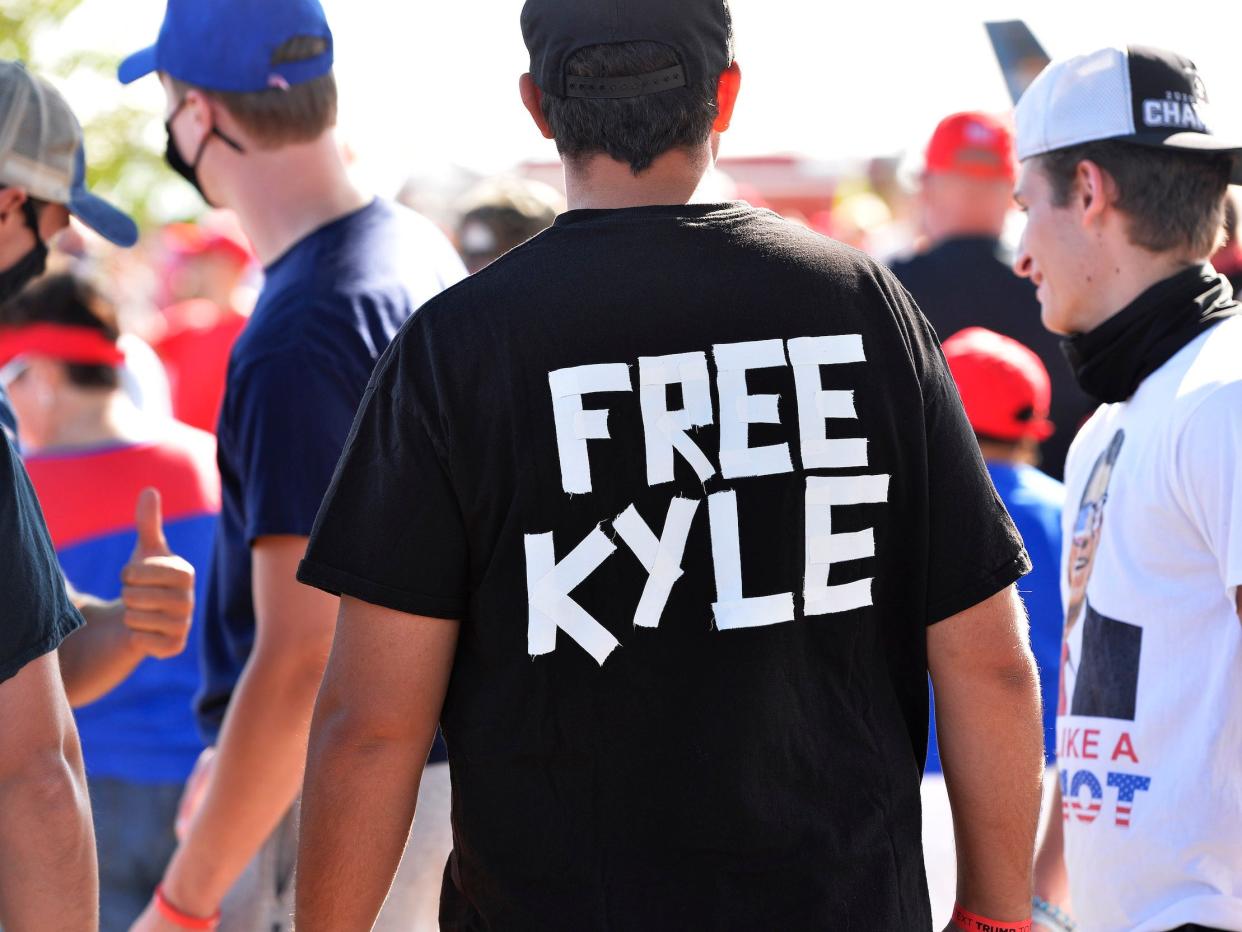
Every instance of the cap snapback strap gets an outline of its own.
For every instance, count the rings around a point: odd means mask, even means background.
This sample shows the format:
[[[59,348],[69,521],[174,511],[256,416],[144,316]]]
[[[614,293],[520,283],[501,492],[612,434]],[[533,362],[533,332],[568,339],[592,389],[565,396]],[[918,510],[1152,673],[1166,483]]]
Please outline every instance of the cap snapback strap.
[[[572,98],[615,99],[639,96],[686,86],[685,72],[681,64],[642,75],[598,78],[566,75],[566,96]]]

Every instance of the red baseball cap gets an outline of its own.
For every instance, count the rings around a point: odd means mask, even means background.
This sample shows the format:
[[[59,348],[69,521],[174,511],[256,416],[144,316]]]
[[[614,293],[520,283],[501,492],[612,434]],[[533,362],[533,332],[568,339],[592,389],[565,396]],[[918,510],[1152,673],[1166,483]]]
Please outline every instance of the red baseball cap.
[[[963,402],[969,422],[979,436],[1013,443],[1028,437],[1042,442],[1054,432],[1054,426],[1048,418],[1051,394],[1050,378],[1044,364],[1033,351],[1017,341],[985,328],[971,327],[960,331],[944,341],[942,348]]]
[[[253,260],[253,252],[248,239],[233,214],[227,211],[214,211],[196,223],[176,223],[167,225],[163,230],[163,239],[165,247],[171,255],[179,259],[196,257],[215,252],[223,253],[241,264],[246,264]]]
[[[982,179],[1014,182],[1016,178],[1013,135],[1008,125],[1000,118],[983,112],[963,112],[950,115],[941,121],[932,136],[925,153],[925,170],[927,174],[946,173],[959,174]]]

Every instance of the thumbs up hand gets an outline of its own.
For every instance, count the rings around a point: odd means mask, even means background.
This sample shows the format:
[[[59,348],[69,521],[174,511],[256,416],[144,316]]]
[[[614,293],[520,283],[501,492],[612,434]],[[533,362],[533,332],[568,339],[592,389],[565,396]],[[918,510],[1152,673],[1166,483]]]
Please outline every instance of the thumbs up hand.
[[[194,568],[185,560],[172,553],[163,532],[159,492],[147,487],[139,494],[136,509],[137,542],[129,563],[122,569],[124,621],[133,643],[143,654],[162,659],[175,656],[183,651],[188,637],[194,605]]]

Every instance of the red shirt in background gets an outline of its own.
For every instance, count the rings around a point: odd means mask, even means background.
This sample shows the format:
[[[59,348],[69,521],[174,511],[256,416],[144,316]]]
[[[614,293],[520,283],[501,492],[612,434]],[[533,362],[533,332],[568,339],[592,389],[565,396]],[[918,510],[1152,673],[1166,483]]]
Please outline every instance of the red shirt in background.
[[[207,299],[190,299],[163,310],[167,326],[164,336],[154,346],[166,368],[171,389],[173,413],[177,420],[214,433],[223,397],[229,355],[233,344],[245,325],[248,317],[232,309],[220,307]]]

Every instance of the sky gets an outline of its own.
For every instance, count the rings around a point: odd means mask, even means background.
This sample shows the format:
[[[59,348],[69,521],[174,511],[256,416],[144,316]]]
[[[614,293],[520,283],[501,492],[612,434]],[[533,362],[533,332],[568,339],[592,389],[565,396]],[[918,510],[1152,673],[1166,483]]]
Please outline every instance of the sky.
[[[722,156],[791,153],[832,161],[918,150],[940,117],[960,109],[1008,110],[1009,101],[982,24],[987,20],[1024,18],[1052,56],[1072,55],[1110,44],[1147,44],[1169,47],[1194,59],[1204,77],[1216,113],[1242,115],[1242,6],[1235,0],[1193,0],[1178,5],[1105,3],[1100,0],[979,0],[827,2],[823,0],[733,0],[737,57],[743,72],[743,88],[731,129],[722,143]],[[528,63],[518,24],[522,0],[477,0],[435,3],[424,0],[322,0],[335,35],[337,76],[341,97],[341,131],[377,190],[392,192],[412,173],[427,177],[456,166],[487,173],[502,171],[522,161],[555,159],[555,149],[537,133],[518,100],[517,79]],[[165,0],[87,0],[39,49],[49,55],[85,48],[124,54],[155,40]],[[126,89],[96,81],[71,82],[65,89],[72,103],[83,111],[121,101],[151,110],[150,144],[162,148],[162,92],[153,77]]]

